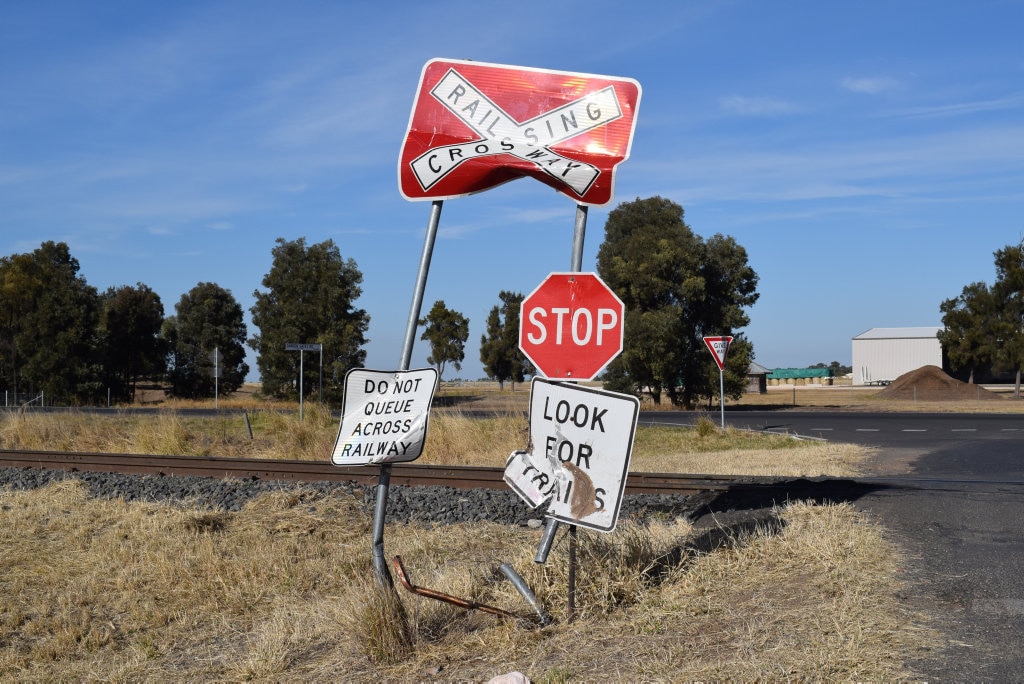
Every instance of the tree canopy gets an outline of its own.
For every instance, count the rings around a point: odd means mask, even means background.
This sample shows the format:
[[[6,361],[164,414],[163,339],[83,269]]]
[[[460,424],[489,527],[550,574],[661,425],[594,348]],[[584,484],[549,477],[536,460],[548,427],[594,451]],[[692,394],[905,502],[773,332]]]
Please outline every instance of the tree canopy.
[[[995,360],[996,340],[994,327],[997,307],[991,291],[986,283],[979,281],[965,286],[959,296],[942,302],[940,308],[944,328],[937,335],[951,367],[955,369],[969,369],[969,382],[974,382],[976,372],[984,368],[990,368]]]
[[[1015,376],[1015,398],[1020,396],[1021,371],[1024,367],[1024,240],[1015,245],[1009,245],[994,252],[996,277],[991,287],[980,281],[965,286],[958,297],[945,300],[940,304],[943,327],[938,336],[952,369],[969,369],[972,382],[976,370],[986,368],[999,372],[1013,372]]]
[[[214,283],[201,282],[181,297],[175,307],[176,315],[165,322],[164,337],[170,349],[169,376],[171,396],[188,398],[213,397],[216,392],[230,394],[242,386],[249,369],[245,361],[244,345],[246,334],[242,308],[229,291]],[[212,355],[217,350],[220,354],[220,378],[215,381]]]
[[[497,381],[502,389],[505,381],[510,381],[513,385],[517,382],[522,383],[527,375],[532,375],[537,371],[518,347],[520,310],[525,295],[508,291],[501,291],[498,296],[502,303],[493,307],[488,315],[485,334],[481,336],[480,359],[487,377]]]
[[[67,244],[48,241],[32,252],[0,258],[0,378],[16,393],[42,393],[57,401],[80,403],[99,400],[103,393],[97,339],[100,314],[99,294],[79,273],[79,262],[72,257]]]
[[[272,251],[272,266],[261,282],[266,291],[254,290],[255,303],[250,310],[254,326],[260,331],[249,338],[248,345],[258,353],[257,361],[264,392],[279,397],[297,397],[300,383],[305,394],[311,394],[319,385],[319,369],[317,364],[305,364],[303,382],[299,383],[300,355],[285,349],[287,343],[318,343],[322,345],[324,365],[324,399],[340,400],[344,391],[344,378],[347,370],[364,366],[369,316],[365,310],[356,308],[355,302],[362,293],[360,286],[363,277],[354,260],[342,258],[339,249],[331,239],[308,247],[303,237],[291,242],[279,237]]]
[[[465,346],[469,333],[469,319],[458,312],[447,308],[443,300],[438,300],[433,305],[427,316],[419,320],[418,324],[425,327],[420,339],[429,342],[431,351],[426,361],[435,366],[438,372],[438,377],[442,378],[448,362],[457,370],[461,370],[461,364],[465,357]]]
[[[598,273],[623,301],[626,309],[623,353],[609,365],[604,377],[607,387],[636,394],[647,390],[658,403],[664,393],[675,404],[691,408],[703,397],[718,396],[718,368],[702,341],[705,336],[732,335],[734,340],[727,355],[725,374],[727,396],[738,397],[746,386],[746,370],[754,357],[752,344],[737,331],[750,323],[745,308],[756,303],[758,276],[748,264],[746,250],[732,238],[717,234],[704,241],[685,223],[683,207],[667,199],[654,197],[621,204],[609,214],[597,260]]]
[[[101,334],[104,357],[103,363],[105,384],[110,390],[112,398],[130,402],[134,399],[138,378],[162,379],[165,375],[167,362],[167,350],[161,332],[164,320],[164,309],[159,296],[146,285],[139,283],[135,286],[110,287],[102,296]]]

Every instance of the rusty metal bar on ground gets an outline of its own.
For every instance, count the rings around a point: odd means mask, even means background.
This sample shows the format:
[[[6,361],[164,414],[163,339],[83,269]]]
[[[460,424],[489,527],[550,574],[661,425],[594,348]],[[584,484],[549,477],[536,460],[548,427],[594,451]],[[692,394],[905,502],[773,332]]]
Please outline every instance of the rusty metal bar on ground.
[[[472,600],[459,598],[439,591],[417,586],[410,581],[402,564],[401,556],[395,555],[392,562],[400,583],[409,591],[414,594],[441,601],[467,609],[478,610],[495,615],[516,619],[520,619],[520,616],[495,607],[480,603]]]

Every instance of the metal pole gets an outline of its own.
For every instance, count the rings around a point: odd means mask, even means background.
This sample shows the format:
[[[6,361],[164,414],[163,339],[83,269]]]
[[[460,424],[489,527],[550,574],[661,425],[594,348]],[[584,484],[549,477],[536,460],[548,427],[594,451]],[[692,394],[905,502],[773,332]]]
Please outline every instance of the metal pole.
[[[415,341],[415,335],[421,311],[423,297],[442,207],[444,201],[436,200],[432,204],[428,228],[421,257],[413,299],[408,318],[401,359],[400,370],[408,370]]]
[[[724,422],[724,371],[720,367],[720,398],[721,420],[721,426],[724,430],[725,425]]]
[[[513,585],[537,613],[542,626],[550,624],[551,618],[547,616],[535,595],[523,578],[519,575],[511,565],[507,563],[503,563],[499,568],[502,573]]]
[[[410,365],[416,330],[420,316],[421,307],[438,227],[443,201],[435,200],[432,205],[415,287],[407,323],[399,370],[408,370]],[[377,580],[381,585],[393,586],[393,580],[384,553],[384,529],[391,471],[391,464],[385,463],[380,466],[373,529],[373,561]]]
[[[582,271],[582,266],[583,250],[587,219],[588,211],[588,207],[585,205],[578,204],[575,219],[573,244],[570,270],[574,272]]]
[[[573,622],[575,617],[576,599],[576,586],[577,532],[577,526],[571,525],[569,531],[569,560],[568,577],[567,581],[568,585],[568,621]]]
[[[575,218],[570,267],[570,271],[579,273],[582,269],[583,252],[588,211],[587,205],[577,204]],[[560,523],[553,518],[547,518],[545,528],[534,562],[540,564],[545,563]],[[574,573],[575,569],[570,565],[570,572]],[[570,557],[571,562],[575,559]]]
[[[299,389],[300,422],[303,422],[303,386],[304,364],[304,360],[303,358],[304,352],[300,347],[300,366]]]
[[[323,374],[323,346],[321,342],[319,345],[319,376],[318,399],[318,404],[322,409],[322,396]]]

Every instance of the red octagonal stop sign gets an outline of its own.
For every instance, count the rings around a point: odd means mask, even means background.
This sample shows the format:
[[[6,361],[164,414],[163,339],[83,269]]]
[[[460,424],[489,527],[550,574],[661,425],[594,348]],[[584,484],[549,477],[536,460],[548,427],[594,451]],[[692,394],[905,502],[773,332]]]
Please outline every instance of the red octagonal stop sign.
[[[623,347],[624,305],[611,289],[594,273],[551,273],[522,303],[520,315],[519,347],[543,376],[553,379],[572,380],[591,380],[613,359],[621,352]]]

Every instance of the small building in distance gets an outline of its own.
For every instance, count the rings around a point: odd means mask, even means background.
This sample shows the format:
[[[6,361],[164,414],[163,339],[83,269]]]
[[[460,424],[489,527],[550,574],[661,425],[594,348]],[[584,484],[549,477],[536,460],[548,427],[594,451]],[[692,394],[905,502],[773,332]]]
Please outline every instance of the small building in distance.
[[[943,354],[937,334],[942,328],[938,326],[922,327],[872,328],[852,339],[853,385],[886,385],[906,373],[929,365],[943,368]]]
[[[747,376],[748,384],[745,392],[749,394],[763,394],[767,392],[767,378],[771,370],[752,361],[748,368]]]
[[[810,385],[819,385],[826,386],[832,384],[832,370],[828,368],[778,368],[771,371],[767,376],[768,384],[772,386],[787,385],[801,386]]]

